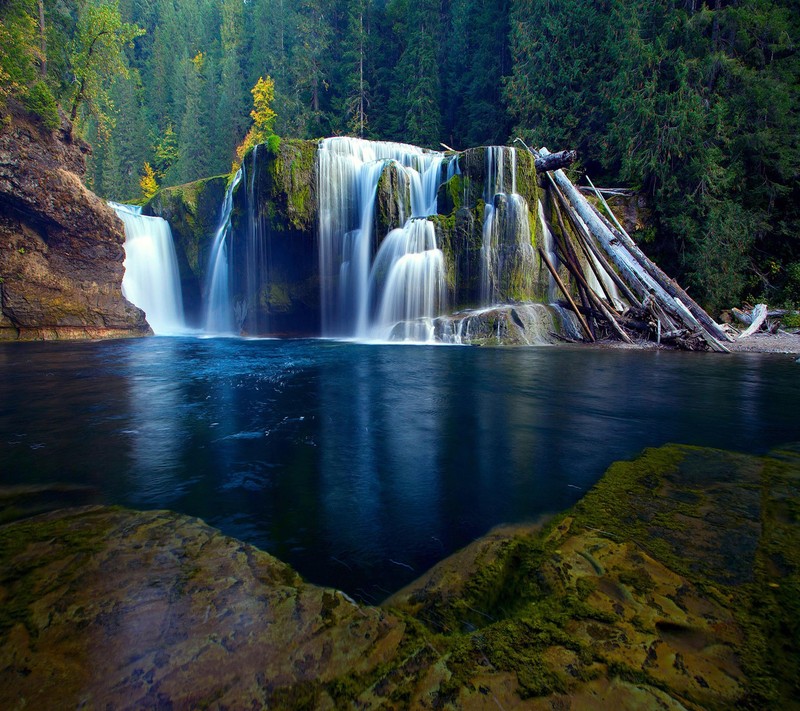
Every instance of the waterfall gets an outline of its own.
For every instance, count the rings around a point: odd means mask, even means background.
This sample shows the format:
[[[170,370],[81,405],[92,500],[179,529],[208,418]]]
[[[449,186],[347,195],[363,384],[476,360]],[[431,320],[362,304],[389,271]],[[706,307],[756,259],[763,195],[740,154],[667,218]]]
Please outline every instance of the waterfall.
[[[231,218],[233,206],[233,192],[241,181],[243,172],[240,167],[228,187],[221,210],[219,224],[216,231],[209,258],[207,290],[206,289],[204,331],[213,334],[233,334],[239,332],[234,327],[234,312],[231,291],[231,281],[230,269],[231,257],[229,253],[232,243],[230,245]]]
[[[427,341],[433,338],[432,319],[441,313],[444,303],[445,281],[444,254],[437,248],[434,225],[425,218],[413,218],[402,227],[391,231],[384,240],[376,256],[370,276],[370,292],[377,295],[378,306],[372,329],[372,336],[382,339]]]
[[[319,241],[322,323],[323,335],[380,338],[391,333],[393,323],[435,315],[427,312],[439,307],[443,289],[438,285],[443,276],[443,256],[437,248],[432,224],[420,219],[436,213],[437,190],[441,182],[443,154],[400,143],[373,142],[354,138],[338,137],[322,140],[318,153]],[[396,170],[409,187],[410,218],[402,227],[386,235],[376,233],[376,204],[379,183],[386,170]],[[393,195],[395,213],[405,219],[408,213],[402,195]],[[412,292],[425,295],[412,297]]]
[[[174,244],[169,224],[161,218],[141,215],[141,207],[125,205],[109,202],[124,224],[126,237],[125,244],[125,272],[122,283],[122,293],[132,303],[143,310],[154,333],[158,335],[174,335],[186,331],[181,292],[180,278]]]
[[[481,305],[486,306],[503,302],[528,300],[537,281],[539,271],[531,236],[529,206],[525,198],[517,192],[517,154],[515,148],[500,146],[486,147],[485,163],[484,206],[484,218],[482,230],[480,300]]]
[[[503,232],[499,224],[498,204],[501,198],[506,198],[506,204],[511,206],[516,221],[525,220],[525,225],[519,224],[518,229],[523,230],[527,224],[527,234],[530,235],[527,214],[527,205],[522,197],[516,194],[517,160],[515,148],[500,146],[487,146],[485,159],[486,167],[484,193],[485,204],[481,256],[481,304],[485,306],[499,302],[502,298],[499,280],[503,271],[499,259],[499,246],[498,241]],[[507,162],[510,170],[506,172]]]

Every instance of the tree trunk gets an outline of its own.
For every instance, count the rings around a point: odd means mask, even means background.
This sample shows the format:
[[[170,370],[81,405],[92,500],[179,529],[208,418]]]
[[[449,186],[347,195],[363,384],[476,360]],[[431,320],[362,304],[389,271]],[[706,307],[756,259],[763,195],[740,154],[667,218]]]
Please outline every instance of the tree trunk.
[[[574,150],[567,150],[556,153],[540,156],[535,158],[535,165],[536,169],[539,173],[552,171],[567,167],[577,160],[577,152]]]
[[[742,333],[738,337],[740,340],[748,337],[759,330],[759,329],[766,319],[768,314],[766,304],[757,304],[752,311],[752,320],[750,326]]]
[[[46,77],[47,70],[46,47],[46,36],[44,0],[38,0],[39,21],[40,43],[40,50],[41,54],[40,65],[40,74],[42,78]]]

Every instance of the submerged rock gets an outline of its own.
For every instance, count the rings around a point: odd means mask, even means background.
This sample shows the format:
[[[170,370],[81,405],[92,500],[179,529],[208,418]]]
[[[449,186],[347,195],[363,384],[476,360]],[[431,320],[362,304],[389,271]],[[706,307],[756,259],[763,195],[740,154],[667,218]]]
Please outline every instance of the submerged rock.
[[[146,335],[151,332],[142,311],[127,301],[121,294],[124,253],[124,236],[122,224],[111,208],[81,183],[88,145],[72,136],[70,124],[64,118],[59,130],[51,132],[21,115],[15,115],[9,125],[0,128],[0,339],[23,339],[96,338]]]
[[[578,335],[569,314],[551,305],[532,303],[522,303],[511,305],[500,305],[484,309],[462,311],[435,319],[432,324],[433,340],[445,343],[472,345],[543,345],[552,344],[565,339],[572,340]]]
[[[667,446],[612,466],[597,486],[570,511],[545,524],[502,528],[455,554],[378,608],[357,605],[339,592],[306,584],[285,564],[194,519],[167,512],[137,512],[100,507],[63,510],[0,527],[0,704],[4,708],[102,707],[437,708],[779,708],[799,696],[800,617],[796,592],[800,579],[800,448],[786,448],[763,458],[695,447]]]

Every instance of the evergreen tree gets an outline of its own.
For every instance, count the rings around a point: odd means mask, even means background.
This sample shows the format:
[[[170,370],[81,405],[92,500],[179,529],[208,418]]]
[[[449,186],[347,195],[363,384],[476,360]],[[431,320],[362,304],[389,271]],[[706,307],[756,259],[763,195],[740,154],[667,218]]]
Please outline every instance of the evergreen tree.
[[[194,57],[185,63],[186,95],[185,105],[179,138],[179,157],[171,173],[166,174],[171,178],[170,182],[185,183],[211,174],[212,152],[207,127],[208,115],[206,111],[207,106],[204,100],[206,93],[206,56],[200,51]]]
[[[437,51],[439,47],[440,27],[439,0],[418,0],[403,5],[405,22],[398,28],[405,39],[405,46],[396,67],[396,78],[390,102],[390,107],[395,119],[394,134],[399,139],[425,146],[437,147],[441,137],[440,81]]]

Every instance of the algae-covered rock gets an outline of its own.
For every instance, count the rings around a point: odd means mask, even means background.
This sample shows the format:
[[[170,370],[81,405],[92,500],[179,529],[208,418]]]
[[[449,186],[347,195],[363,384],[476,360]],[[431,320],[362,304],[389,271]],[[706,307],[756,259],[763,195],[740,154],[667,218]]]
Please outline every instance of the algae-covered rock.
[[[393,229],[401,227],[411,215],[411,200],[410,185],[406,173],[399,169],[398,163],[390,162],[383,168],[378,182],[375,207],[374,242],[373,248],[376,252],[384,237]]]
[[[521,303],[512,305],[501,305],[483,309],[459,311],[447,316],[443,316],[434,320],[433,325],[434,334],[437,341],[470,345],[546,345],[559,341],[563,324],[561,317],[552,306],[534,303]]]
[[[541,528],[501,531],[472,545],[387,601],[387,605],[423,620],[430,629],[458,640],[445,663],[450,675],[439,689],[458,707],[480,706],[481,697],[501,701],[524,697],[526,708],[782,708],[800,693],[800,619],[796,592],[800,577],[800,461],[797,448],[778,451],[764,458],[708,449],[672,445],[647,451],[636,461],[617,463],[574,509]]]
[[[308,585],[285,564],[194,519],[167,512],[137,512],[99,507],[68,509],[0,526],[0,704],[4,708],[366,708],[690,709],[789,708],[798,696],[800,659],[800,446],[757,457],[701,448],[669,445],[615,465],[577,506],[547,523],[501,528],[449,558],[378,608],[357,605],[337,591]]]
[[[293,707],[292,699],[304,697],[318,707],[331,706],[336,680],[368,674],[396,655],[405,627],[394,615],[374,608],[361,608],[337,591],[306,585],[289,567],[265,553],[227,537],[196,520],[166,512],[137,513],[100,507],[67,510],[0,528],[0,705],[4,708],[120,708]]]

